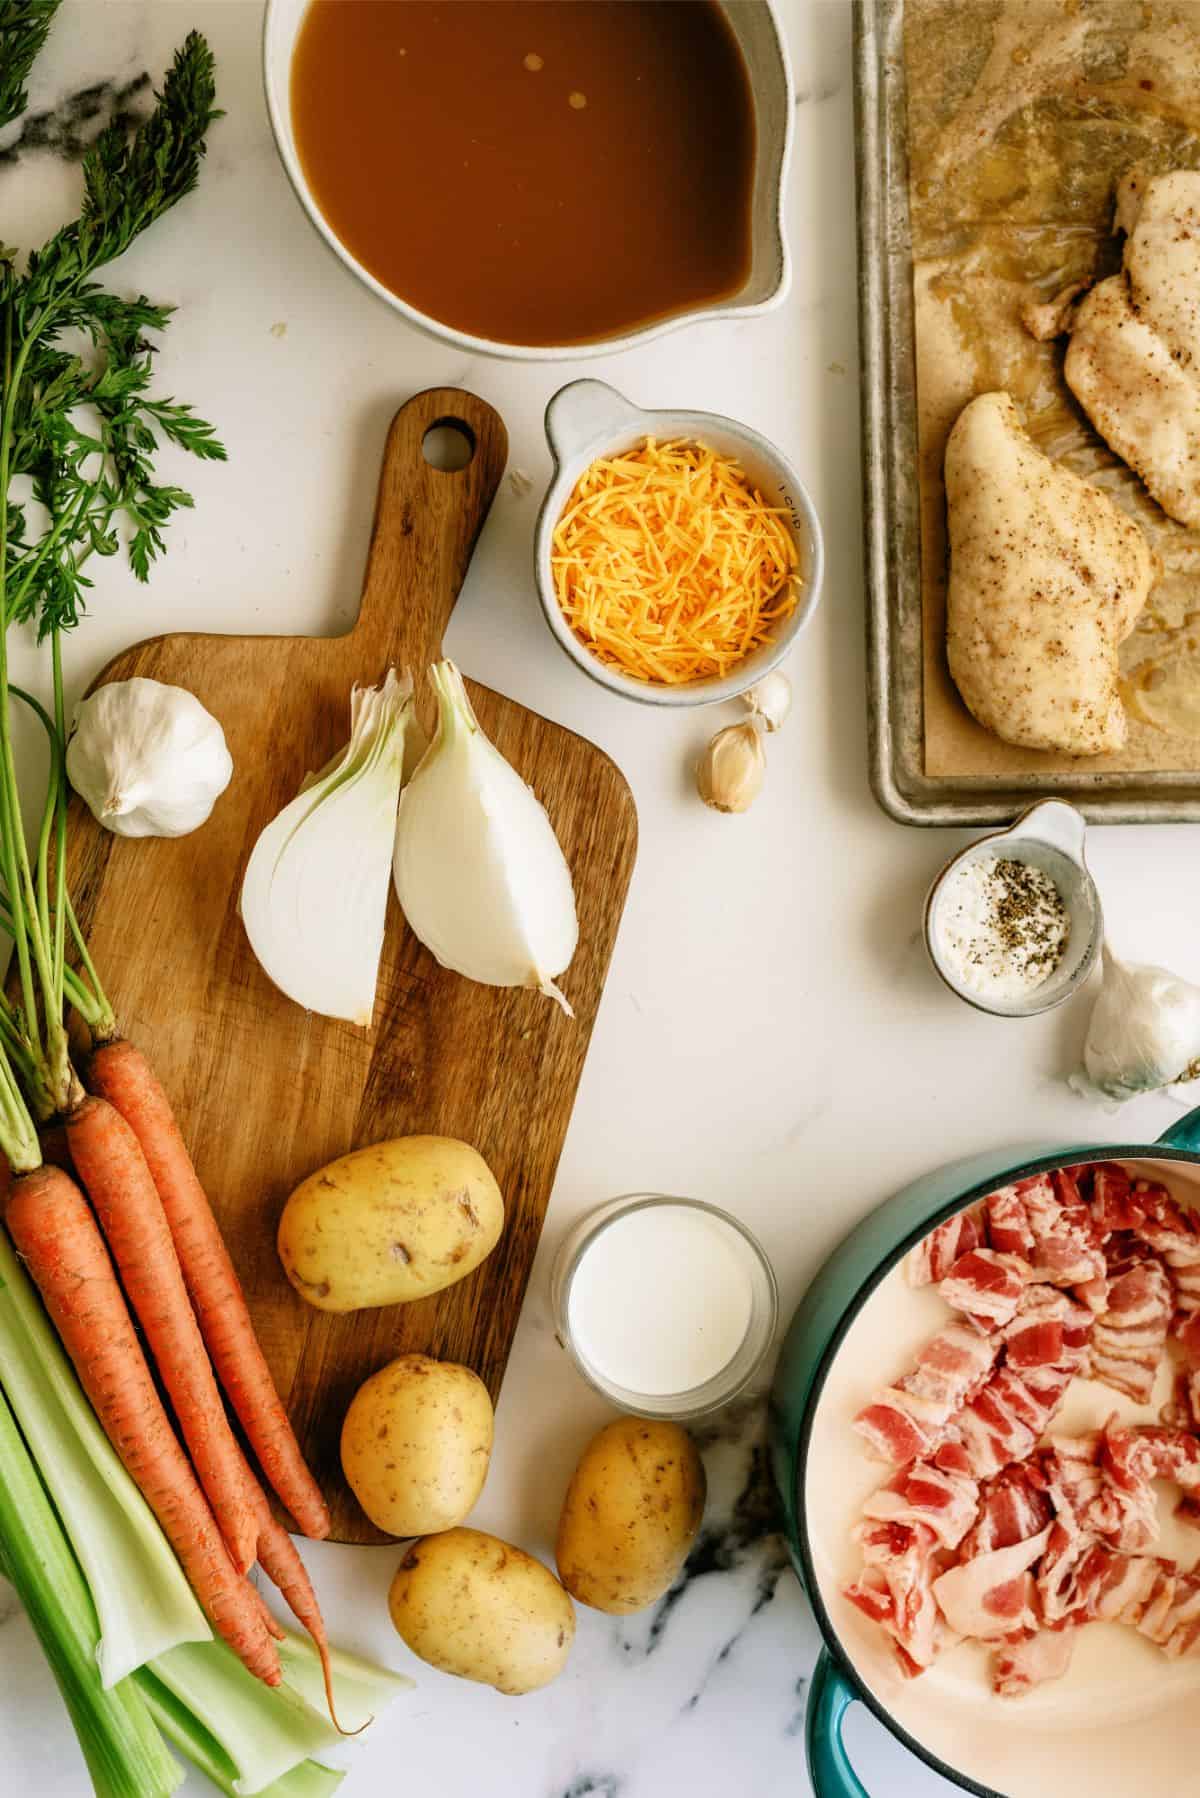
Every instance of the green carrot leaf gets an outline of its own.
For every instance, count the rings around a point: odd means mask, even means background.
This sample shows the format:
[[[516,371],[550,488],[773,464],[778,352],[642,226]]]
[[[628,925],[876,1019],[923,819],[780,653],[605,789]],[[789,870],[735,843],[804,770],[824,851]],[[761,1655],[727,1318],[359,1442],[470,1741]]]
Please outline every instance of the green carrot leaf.
[[[0,129],[14,121],[25,111],[28,103],[27,80],[34,62],[44,44],[61,0],[0,0]]]

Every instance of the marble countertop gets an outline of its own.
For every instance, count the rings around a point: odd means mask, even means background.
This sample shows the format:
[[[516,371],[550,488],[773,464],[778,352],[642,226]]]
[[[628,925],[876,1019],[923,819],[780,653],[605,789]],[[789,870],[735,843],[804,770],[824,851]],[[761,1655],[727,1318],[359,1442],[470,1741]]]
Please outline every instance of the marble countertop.
[[[51,116],[0,164],[5,239],[34,244],[67,215],[79,178],[70,153],[112,107],[134,106],[189,25],[202,27],[217,50],[222,120],[199,188],[112,275],[180,306],[161,353],[161,380],[218,422],[231,463],[189,469],[197,509],[172,528],[171,552],[146,590],[113,562],[101,570],[89,619],[68,643],[73,690],[131,639],[166,628],[336,632],[355,614],[384,429],[399,402],[427,384],[467,384],[498,407],[510,428],[512,480],[503,484],[452,622],[447,647],[468,671],[601,743],[632,781],[642,824],[639,862],[498,1413],[496,1458],[474,1521],[549,1558],[560,1496],[578,1451],[607,1409],[574,1374],[554,1339],[546,1289],[555,1244],[584,1210],[634,1188],[692,1194],[734,1209],[759,1234],[778,1273],[785,1318],[824,1256],[866,1209],[927,1167],[994,1143],[1117,1136],[1117,1122],[1066,1089],[1088,1016],[1086,1001],[1022,1025],[988,1018],[957,1002],[932,976],[920,937],[920,905],[931,874],[965,837],[898,828],[877,811],[867,788],[860,521],[850,9],[842,0],[780,0],[797,83],[797,141],[788,202],[796,279],[787,305],[757,322],[692,327],[641,349],[585,365],[644,404],[706,408],[742,417],[782,445],[806,480],[825,527],[827,575],[823,604],[790,662],[797,700],[785,731],[770,742],[767,786],[750,815],[728,819],[704,810],[690,792],[687,767],[717,721],[628,706],[567,668],[540,618],[531,581],[531,524],[550,469],[540,419],[550,394],[577,370],[474,360],[415,333],[359,287],[317,240],[286,183],[269,135],[259,76],[260,7],[251,0],[77,0],[66,7],[38,74],[33,103]],[[390,1631],[384,1601],[394,1549],[306,1548],[334,1636],[416,1675],[416,1685],[347,1757],[353,1798],[400,1790],[449,1798],[781,1798],[806,1791],[802,1720],[818,1635],[773,1527],[757,1406],[751,1404],[704,1435],[713,1501],[684,1583],[648,1615],[618,1621],[584,1610],[569,1671],[546,1692],[515,1701],[422,1668]],[[1193,901],[1200,831],[1095,830],[1089,850],[1116,946],[1200,979]],[[0,1755],[6,1791],[71,1798],[88,1790],[81,1760],[25,1623],[9,1607],[0,1627]],[[868,1790],[911,1798],[948,1790],[859,1710],[848,1736]],[[1151,1139],[1177,1114],[1168,1099],[1145,1099],[1123,1112],[1119,1132]]]

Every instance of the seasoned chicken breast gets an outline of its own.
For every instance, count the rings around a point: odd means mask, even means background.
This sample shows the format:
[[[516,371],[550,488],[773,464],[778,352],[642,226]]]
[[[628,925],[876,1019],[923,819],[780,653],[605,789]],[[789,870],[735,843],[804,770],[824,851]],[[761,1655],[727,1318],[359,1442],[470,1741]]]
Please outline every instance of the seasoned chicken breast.
[[[1117,750],[1125,740],[1126,720],[1117,689],[1117,648],[1133,627],[1158,572],[1158,561],[1139,528],[1105,493],[1045,456],[1030,440],[1011,396],[998,391],[977,397],[961,412],[950,435],[944,464],[949,526],[948,656],[951,673],[971,713],[1008,743],[1084,756]]]
[[[1123,272],[1097,284],[1077,306],[1065,362],[1065,378],[1097,430],[1139,476],[1166,513],[1187,526],[1200,526],[1200,171],[1176,171],[1147,178],[1131,173],[1120,186],[1115,227],[1127,231]]]

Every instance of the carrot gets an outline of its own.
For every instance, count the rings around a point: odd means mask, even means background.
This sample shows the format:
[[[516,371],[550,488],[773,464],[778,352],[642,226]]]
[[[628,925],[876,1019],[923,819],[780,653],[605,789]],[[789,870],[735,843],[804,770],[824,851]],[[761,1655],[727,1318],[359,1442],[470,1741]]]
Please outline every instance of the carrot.
[[[105,1243],[86,1199],[72,1178],[58,1167],[44,1166],[12,1178],[4,1218],[109,1440],[156,1515],[209,1621],[254,1675],[272,1687],[282,1680],[278,1654],[244,1579],[237,1572],[192,1469],[173,1432],[133,1325]]]
[[[182,1275],[160,1198],[134,1133],[117,1111],[102,1098],[87,1096],[65,1118],[66,1137],[77,1176],[89,1196],[120,1275],[130,1308],[142,1327],[150,1352],[165,1386],[198,1477],[239,1573],[246,1573],[254,1561],[255,1523],[243,1475],[245,1463],[230,1426]]]
[[[343,1730],[337,1718],[334,1699],[328,1638],[316,1594],[304,1564],[289,1534],[273,1517],[265,1494],[243,1458],[244,1475],[255,1516],[258,1560],[263,1570],[281,1592],[295,1615],[312,1639],[320,1658],[330,1719],[341,1734],[348,1735],[362,1732]],[[285,1635],[258,1593],[269,1628],[279,1640]]]
[[[305,1535],[317,1539],[329,1535],[330,1517],[321,1492],[305,1463],[251,1323],[243,1291],[165,1092],[140,1050],[123,1038],[98,1047],[87,1067],[87,1085],[123,1115],[139,1142],[159,1193],[191,1300],[216,1373],[240,1420],[266,1478]]]
[[[256,1606],[260,1611],[263,1619],[264,1625],[271,1636],[278,1641],[285,1640],[287,1633],[283,1626],[279,1623],[267,1605],[257,1587],[248,1583],[248,1590],[252,1593]]]
[[[333,1690],[329,1643],[321,1611],[307,1571],[296,1547],[288,1533],[274,1518],[267,1515],[261,1526],[258,1541],[258,1558],[263,1570],[280,1591],[294,1614],[313,1640],[321,1661],[328,1711],[335,1728],[343,1735],[360,1734],[366,1723],[356,1731],[344,1730],[338,1721]]]

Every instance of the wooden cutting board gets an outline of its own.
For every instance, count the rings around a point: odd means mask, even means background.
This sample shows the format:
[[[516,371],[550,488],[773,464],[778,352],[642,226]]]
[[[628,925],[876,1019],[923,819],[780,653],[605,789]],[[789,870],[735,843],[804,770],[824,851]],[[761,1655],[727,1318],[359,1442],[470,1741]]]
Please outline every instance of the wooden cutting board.
[[[330,639],[172,634],[131,647],[104,670],[99,682],[141,675],[190,688],[222,723],[234,761],[233,780],[203,828],[181,840],[124,840],[98,828],[79,799],[71,801],[71,881],[82,923],[123,1030],[148,1053],[171,1097],[239,1271],[264,1349],[303,1446],[331,1504],[335,1540],[380,1542],[342,1480],[337,1449],[342,1417],[360,1382],[398,1353],[416,1349],[471,1365],[497,1395],[520,1311],[632,871],[637,831],[633,798],[618,768],[590,742],[469,681],[481,726],[544,801],[573,873],[580,920],[580,947],[561,983],[575,1009],[574,1021],[536,992],[489,989],[444,971],[407,931],[392,894],[373,1028],[366,1030],[306,1013],[273,987],[250,951],[237,909],[247,856],[263,827],[347,740],[351,685],[377,682],[390,664],[411,669],[426,694],[426,724],[434,714],[423,672],[439,653],[443,633],[504,468],[508,440],[500,417],[476,396],[450,389],[421,393],[399,411],[388,434],[359,620],[348,636]],[[506,1226],[498,1247],[478,1271],[445,1292],[413,1304],[334,1317],[307,1308],[285,1280],[275,1250],[276,1221],[291,1189],[313,1169],[356,1146],[423,1131],[451,1135],[478,1147],[506,1196]],[[421,444],[431,425],[448,420],[463,425],[475,445],[468,467],[450,474],[428,465]]]

